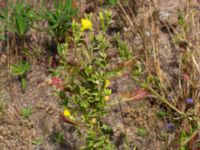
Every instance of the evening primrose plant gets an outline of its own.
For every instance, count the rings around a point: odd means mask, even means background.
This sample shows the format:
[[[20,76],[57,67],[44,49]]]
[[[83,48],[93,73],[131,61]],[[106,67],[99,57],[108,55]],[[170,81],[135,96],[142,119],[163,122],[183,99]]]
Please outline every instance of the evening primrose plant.
[[[74,44],[75,48],[76,48],[80,47],[83,43],[82,44],[83,40],[83,33],[88,30],[92,30],[93,29],[92,26],[93,26],[91,21],[91,17],[90,15],[86,15],[86,18],[82,18],[81,21],[81,23],[79,23],[74,20],[72,22],[72,28],[73,38],[69,37],[67,37],[68,40],[68,38],[74,42]]]
[[[101,33],[97,34],[97,36],[94,36],[91,19],[88,15],[85,19],[82,19],[80,24],[73,21],[72,25],[73,37],[76,45],[74,50],[76,54],[74,59],[78,58],[79,62],[78,66],[76,65],[67,64],[63,65],[63,63],[60,64],[64,70],[68,70],[68,74],[63,74],[57,70],[56,75],[63,79],[63,84],[64,88],[58,91],[58,94],[63,101],[64,109],[62,114],[65,118],[63,119],[68,123],[75,125],[79,125],[85,128],[87,132],[85,132],[82,135],[85,140],[85,146],[82,147],[82,149],[104,149],[104,148],[112,150],[113,147],[109,139],[109,133],[105,133],[103,126],[106,125],[100,120],[105,116],[106,112],[107,101],[109,101],[111,92],[109,88],[110,82],[107,75],[108,65],[108,60],[106,51],[108,47],[106,37]],[[86,36],[89,35],[89,46],[85,46],[84,42],[84,36]],[[88,54],[90,61],[86,60]]]
[[[93,53],[93,49],[92,45],[87,45],[87,47],[86,48],[82,48],[86,46],[84,42],[84,36],[87,35],[90,41],[93,41],[94,39],[92,24],[91,20],[92,16],[92,14],[89,14],[84,17],[86,18],[81,19],[81,23],[78,23],[74,21],[73,20],[72,25],[73,38],[72,40],[74,44],[76,58],[77,60],[78,58],[79,62],[87,63],[92,61]],[[87,61],[87,62],[85,61],[86,59]]]

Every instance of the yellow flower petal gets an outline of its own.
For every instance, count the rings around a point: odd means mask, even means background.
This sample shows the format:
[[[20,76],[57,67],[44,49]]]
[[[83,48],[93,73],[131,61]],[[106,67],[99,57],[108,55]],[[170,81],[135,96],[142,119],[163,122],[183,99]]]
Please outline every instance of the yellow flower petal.
[[[63,113],[66,118],[67,116],[67,118],[71,116],[71,114],[69,110],[67,109],[65,109]]]
[[[82,31],[90,29],[91,31],[92,27],[92,22],[90,20],[86,19],[81,19],[81,23],[82,25],[81,29]]]
[[[111,98],[108,96],[106,96],[104,97],[105,101],[107,101]]]
[[[94,118],[90,121],[94,124],[96,123],[96,118]]]

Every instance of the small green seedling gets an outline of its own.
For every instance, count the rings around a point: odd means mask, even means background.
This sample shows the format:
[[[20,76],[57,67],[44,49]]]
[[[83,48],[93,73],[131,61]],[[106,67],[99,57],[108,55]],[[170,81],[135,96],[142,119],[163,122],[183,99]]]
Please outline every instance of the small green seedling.
[[[178,9],[177,11],[178,17],[178,24],[181,26],[179,27],[183,27],[181,28],[185,30],[183,31],[187,31],[188,25],[187,20],[186,22],[186,17],[187,15],[185,14],[187,13],[182,10]]]
[[[42,139],[34,139],[32,142],[32,144],[38,146],[42,144],[43,143]]]
[[[64,140],[64,134],[60,132],[56,132],[54,138],[54,142],[58,144],[61,144]]]
[[[164,118],[166,114],[163,110],[161,110],[157,112],[157,116],[160,118]]]
[[[23,118],[26,119],[30,117],[32,115],[33,111],[32,107],[29,106],[27,107],[22,108],[20,113]]]
[[[11,65],[10,71],[12,75],[20,78],[21,82],[22,91],[24,94],[26,87],[26,75],[27,73],[30,69],[30,64],[26,61],[21,61],[19,62],[15,65]]]
[[[147,136],[147,134],[148,134],[146,129],[144,128],[139,128],[137,131],[137,135],[143,137]]]

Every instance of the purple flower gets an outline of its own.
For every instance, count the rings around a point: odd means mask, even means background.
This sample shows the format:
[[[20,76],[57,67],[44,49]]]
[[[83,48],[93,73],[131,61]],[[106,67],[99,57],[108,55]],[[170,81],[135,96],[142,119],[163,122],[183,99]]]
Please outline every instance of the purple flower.
[[[175,128],[174,124],[172,123],[167,123],[166,126],[167,131],[169,132],[173,132]]]
[[[184,101],[188,104],[193,104],[193,99],[192,98],[188,98]]]

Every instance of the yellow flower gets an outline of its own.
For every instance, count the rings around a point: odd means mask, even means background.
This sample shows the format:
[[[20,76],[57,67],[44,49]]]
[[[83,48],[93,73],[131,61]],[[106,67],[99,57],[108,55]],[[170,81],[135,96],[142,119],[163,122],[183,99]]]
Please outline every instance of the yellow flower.
[[[70,116],[71,118],[71,114],[69,110],[65,108],[63,113],[65,117],[69,118]]]
[[[107,88],[110,84],[110,80],[105,80],[105,83],[104,88]]]
[[[111,98],[108,96],[106,96],[104,97],[105,101],[107,101]]]
[[[92,29],[92,22],[90,20],[86,19],[81,19],[81,23],[82,25],[81,29],[82,31],[90,29],[91,31]]]
[[[96,118],[94,118],[90,121],[94,124],[96,123]]]
[[[70,111],[66,108],[64,108],[64,110],[63,115],[67,118],[72,119],[70,120],[75,120],[75,118],[71,115]]]

